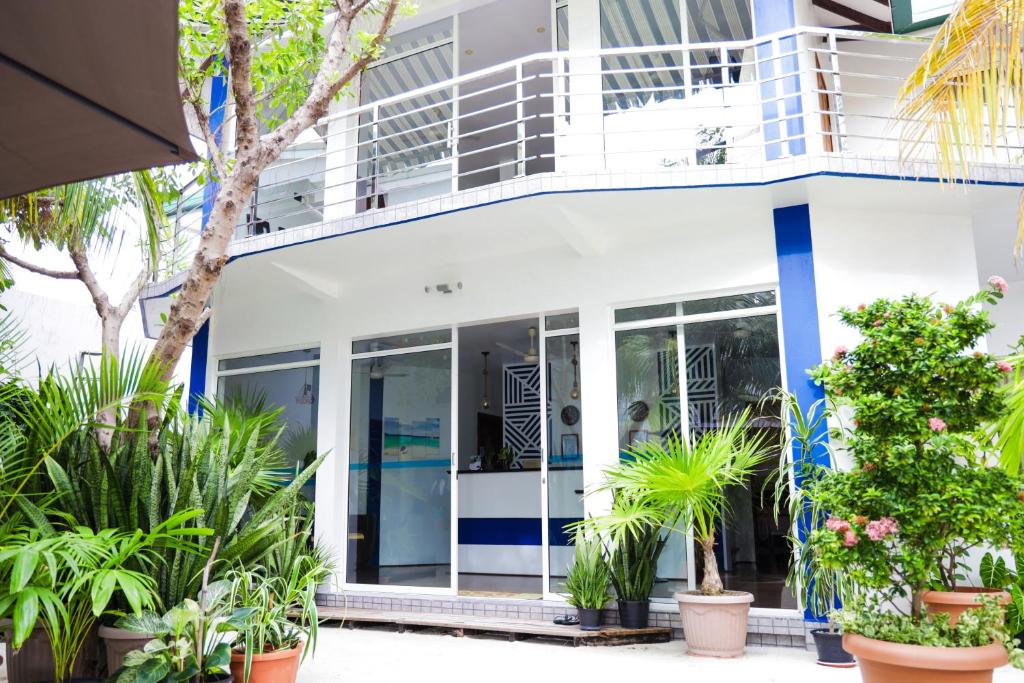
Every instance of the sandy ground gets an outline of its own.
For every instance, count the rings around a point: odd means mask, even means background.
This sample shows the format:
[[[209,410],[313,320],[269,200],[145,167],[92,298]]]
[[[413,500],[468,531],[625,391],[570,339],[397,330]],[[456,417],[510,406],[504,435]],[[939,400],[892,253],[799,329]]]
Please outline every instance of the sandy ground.
[[[836,670],[816,665],[810,652],[781,648],[750,647],[743,658],[723,661],[687,656],[684,642],[638,646],[572,648],[562,645],[537,642],[515,642],[475,637],[457,638],[441,634],[409,632],[400,634],[393,631],[367,628],[351,629],[323,627],[317,655],[306,661],[299,673],[298,683],[329,681],[371,681],[375,683],[551,683],[562,681],[589,683],[643,683],[647,681],[694,681],[702,683],[859,683],[861,677],[856,669]],[[997,683],[1024,682],[1024,672],[1005,667],[994,674]]]

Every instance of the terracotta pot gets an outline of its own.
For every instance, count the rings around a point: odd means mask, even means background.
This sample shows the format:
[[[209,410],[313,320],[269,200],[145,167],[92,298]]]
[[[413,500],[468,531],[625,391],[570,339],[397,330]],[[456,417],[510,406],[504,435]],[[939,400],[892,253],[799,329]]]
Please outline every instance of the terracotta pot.
[[[8,683],[35,683],[52,680],[54,675],[54,660],[48,636],[42,628],[36,628],[19,650],[15,651],[8,646],[5,665]],[[95,628],[87,634],[75,663],[72,674],[75,680],[93,680],[100,672],[99,649]],[[10,621],[4,620],[0,624],[6,643],[10,643],[12,636]]]
[[[736,657],[743,654],[746,642],[749,607],[754,597],[750,593],[728,591],[720,595],[709,596],[696,591],[674,593],[682,617],[684,637],[687,643],[688,654],[723,658]]]
[[[293,683],[296,679],[303,645],[300,641],[298,646],[294,648],[253,655],[249,678],[246,682],[244,675],[245,655],[241,653],[232,653],[230,668],[235,681],[239,683]]]
[[[991,683],[994,669],[1007,664],[1008,658],[1004,646],[998,643],[979,647],[933,647],[901,644],[867,638],[857,634],[843,634],[843,647],[857,658],[864,683]]]
[[[965,587],[958,588],[954,591],[925,591],[922,595],[922,600],[931,614],[946,613],[950,615],[950,624],[955,625],[964,611],[980,605],[979,597],[985,595],[997,596],[999,604],[1004,606],[1010,603],[1011,597],[1007,592],[994,589]]]
[[[144,634],[113,627],[100,625],[98,633],[105,645],[107,668],[107,675],[111,676],[121,667],[125,655],[129,652],[143,648],[154,636],[150,634]]]

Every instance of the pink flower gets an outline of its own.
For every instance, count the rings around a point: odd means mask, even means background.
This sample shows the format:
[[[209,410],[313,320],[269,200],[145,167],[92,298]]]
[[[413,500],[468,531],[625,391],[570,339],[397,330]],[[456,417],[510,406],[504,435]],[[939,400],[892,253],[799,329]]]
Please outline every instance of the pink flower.
[[[863,303],[862,303],[857,306],[857,310],[859,311],[863,311],[866,309],[866,305]]]
[[[833,359],[837,361],[843,358],[848,352],[848,348],[844,345],[841,345],[836,347],[833,355]]]
[[[1005,279],[997,275],[993,275],[988,280],[988,284],[994,289],[1005,295],[1009,288]]]
[[[870,521],[866,527],[866,531],[869,538],[873,541],[879,541],[896,532],[899,527],[893,518],[885,517],[878,520]]]
[[[852,528],[849,522],[840,518],[828,517],[825,524],[828,529],[835,532],[847,532]]]
[[[882,326],[883,322],[881,319],[876,319],[873,323],[873,327],[878,327]]]
[[[847,547],[852,547],[858,543],[859,539],[856,533],[852,530],[847,530],[844,535],[844,545]]]
[[[1008,362],[1004,361],[999,361],[996,366],[998,370],[1004,373],[1010,373],[1012,370],[1012,366]]]
[[[947,426],[945,422],[941,418],[933,417],[928,419],[928,425],[930,429],[936,432],[941,432],[946,430]]]

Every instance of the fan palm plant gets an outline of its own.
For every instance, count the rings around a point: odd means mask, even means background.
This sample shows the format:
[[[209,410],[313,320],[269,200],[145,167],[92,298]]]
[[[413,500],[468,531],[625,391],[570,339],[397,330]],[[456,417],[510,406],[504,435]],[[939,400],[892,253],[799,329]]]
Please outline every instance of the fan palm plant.
[[[767,435],[753,431],[749,426],[750,410],[725,419],[719,428],[686,437],[672,434],[661,442],[654,441],[638,444],[627,450],[632,459],[626,459],[607,471],[604,487],[617,492],[632,511],[629,515],[635,538],[641,538],[635,532],[655,520],[668,532],[679,528],[678,520],[687,521],[703,551],[704,569],[701,592],[707,595],[722,594],[723,586],[714,552],[717,521],[727,507],[726,491],[728,487],[742,485],[770,457],[771,449]]]
[[[900,91],[897,117],[901,124],[901,155],[906,158],[922,154],[935,157],[940,177],[968,179],[972,167],[988,149],[994,150],[1007,139],[1010,132],[1020,132],[1020,112],[1024,110],[1024,0],[962,0],[934,37],[928,49]],[[1015,251],[1020,255],[1024,249],[1024,206],[1022,202],[1018,219],[1019,228]]]

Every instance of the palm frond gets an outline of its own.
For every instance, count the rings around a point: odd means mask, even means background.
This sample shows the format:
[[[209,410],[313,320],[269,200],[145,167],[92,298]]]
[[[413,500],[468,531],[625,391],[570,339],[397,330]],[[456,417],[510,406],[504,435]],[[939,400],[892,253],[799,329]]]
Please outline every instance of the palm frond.
[[[937,32],[928,49],[899,92],[897,119],[900,123],[901,156],[904,160],[923,156],[936,159],[940,178],[969,180],[972,168],[988,150],[995,150],[1006,141],[1008,132],[1018,130],[1024,105],[1024,0],[963,0]],[[1020,226],[1015,250],[1020,254],[1024,243],[1024,206],[1022,202],[1018,219]]]

